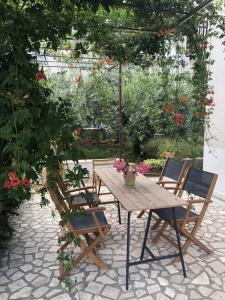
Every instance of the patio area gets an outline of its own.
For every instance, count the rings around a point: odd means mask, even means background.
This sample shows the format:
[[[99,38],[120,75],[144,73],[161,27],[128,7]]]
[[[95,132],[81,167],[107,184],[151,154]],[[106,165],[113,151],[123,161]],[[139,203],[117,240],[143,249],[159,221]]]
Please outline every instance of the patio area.
[[[126,213],[122,209],[122,225],[117,224],[117,209],[113,204],[107,206],[106,215],[112,226],[111,230],[98,251],[99,256],[110,266],[109,272],[102,272],[87,259],[80,264],[72,274],[71,278],[76,284],[72,291],[67,293],[61,285],[58,279],[58,264],[56,252],[58,248],[58,216],[52,217],[51,212],[53,205],[41,208],[39,204],[40,200],[38,195],[33,195],[32,200],[20,207],[21,215],[14,219],[16,233],[12,240],[1,249],[0,286],[0,300],[17,299],[42,299],[61,300],[74,299],[79,300],[124,299],[162,300],[171,299],[179,300],[196,299],[207,299],[220,300],[225,299],[225,226],[225,207],[221,204],[216,204],[216,200],[209,208],[198,234],[215,252],[211,255],[207,255],[192,244],[185,259],[188,278],[184,279],[179,263],[175,265],[170,260],[130,267],[130,283],[128,293],[125,288],[126,226]],[[131,217],[131,258],[139,257],[147,218],[145,216],[138,220],[135,213]],[[166,240],[162,239],[152,248],[154,253],[166,254],[175,250]],[[170,234],[176,236],[172,230]],[[104,197],[112,197],[110,194]]]

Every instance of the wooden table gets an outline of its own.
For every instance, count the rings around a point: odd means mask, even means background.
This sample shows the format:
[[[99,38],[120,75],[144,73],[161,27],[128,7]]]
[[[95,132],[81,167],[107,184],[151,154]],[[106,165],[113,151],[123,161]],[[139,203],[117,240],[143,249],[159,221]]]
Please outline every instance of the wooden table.
[[[180,198],[158,185],[150,179],[138,174],[136,178],[135,186],[131,187],[125,186],[123,176],[110,166],[105,167],[101,167],[94,169],[100,179],[99,192],[101,187],[101,182],[103,182],[114,196],[120,203],[122,207],[128,212],[127,221],[127,243],[126,266],[126,288],[128,291],[129,271],[129,267],[131,266],[174,257],[180,256],[184,277],[186,277],[185,267],[182,252],[179,233],[176,220],[175,211],[175,207],[187,205],[186,201]],[[171,255],[155,257],[146,244],[150,226],[152,210],[171,207],[173,215],[174,223],[178,245],[179,252]],[[138,212],[143,210],[149,210],[148,218],[140,257],[140,260],[131,262],[129,258],[130,240],[130,221],[131,213],[136,211]],[[152,258],[147,259],[143,259],[145,249]]]

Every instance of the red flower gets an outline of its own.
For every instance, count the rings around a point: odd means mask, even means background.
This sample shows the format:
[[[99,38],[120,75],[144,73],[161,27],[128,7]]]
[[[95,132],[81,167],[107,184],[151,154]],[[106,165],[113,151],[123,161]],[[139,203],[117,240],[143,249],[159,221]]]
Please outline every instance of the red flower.
[[[20,185],[21,182],[19,178],[14,178],[16,179],[6,181],[4,185],[4,188],[10,189],[11,188],[15,188],[19,185]]]
[[[207,49],[208,47],[208,42],[204,42],[202,45],[203,50],[204,49]]]
[[[113,60],[108,58],[109,59],[102,60],[101,59],[100,64],[107,64],[105,65],[109,64],[107,65],[112,64],[113,64]]]
[[[31,187],[30,186],[30,182],[29,179],[25,178],[24,180],[23,178],[22,184],[27,188]]]
[[[167,112],[173,112],[174,110],[174,105],[171,103],[167,103],[164,107],[164,111]]]
[[[78,133],[80,133],[82,129],[81,128],[77,128],[76,131]]]
[[[80,75],[75,79],[75,83],[78,83],[79,84],[83,79],[82,75]]]
[[[47,79],[46,76],[43,71],[40,71],[36,73],[36,78],[38,81],[42,80],[46,80]]]
[[[175,116],[175,124],[178,126],[183,126],[184,124],[185,117],[184,114],[178,113],[176,113]]]
[[[11,186],[11,184],[9,180],[5,182],[3,186],[5,189],[9,189]]]
[[[8,177],[10,181],[16,179],[17,179],[16,172],[15,171],[11,171],[8,173]]]
[[[21,182],[19,178],[17,178],[11,181],[11,186],[14,187],[18,187],[16,186],[20,185]]]

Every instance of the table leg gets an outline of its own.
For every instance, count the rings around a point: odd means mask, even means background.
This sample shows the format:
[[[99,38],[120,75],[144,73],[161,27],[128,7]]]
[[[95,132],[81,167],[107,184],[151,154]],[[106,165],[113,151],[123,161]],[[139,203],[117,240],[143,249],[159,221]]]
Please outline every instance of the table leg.
[[[144,238],[141,252],[140,260],[143,260],[144,253],[146,245],[148,235],[149,231],[150,224],[152,215],[152,210],[150,210],[148,216],[147,224],[146,226]]]
[[[118,200],[117,202],[118,214],[118,219],[120,225],[121,223],[121,217],[120,204]]]
[[[175,208],[172,208],[172,212],[174,224],[174,228],[175,228],[177,240],[179,252],[180,259],[181,261],[182,269],[184,277],[186,277],[186,273],[184,261],[183,256],[181,244],[180,240],[180,236],[179,231],[177,225],[175,210]]]
[[[130,242],[130,220],[131,212],[128,212],[127,223],[127,246],[126,261],[126,290],[128,290],[129,274],[129,258]]]

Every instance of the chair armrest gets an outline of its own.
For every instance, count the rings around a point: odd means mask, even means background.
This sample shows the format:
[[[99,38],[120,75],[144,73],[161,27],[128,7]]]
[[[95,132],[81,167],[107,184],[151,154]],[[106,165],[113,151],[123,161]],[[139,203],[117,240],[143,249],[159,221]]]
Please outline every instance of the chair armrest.
[[[86,209],[85,210],[86,213],[93,213],[94,212],[95,213],[100,212],[106,210],[106,208],[101,206],[97,206],[99,207],[93,207]]]
[[[158,182],[156,183],[158,184],[179,184],[179,181],[160,181]]]
[[[92,189],[96,189],[96,187],[94,186],[86,186],[88,187],[83,187],[69,190],[65,191],[68,193],[80,191],[85,190]]]
[[[177,190],[177,191],[182,189],[178,187],[164,187],[164,189],[169,190]]]
[[[209,203],[214,202],[212,200],[202,199],[188,199],[187,202],[188,200],[188,204],[192,204],[205,203]]]

